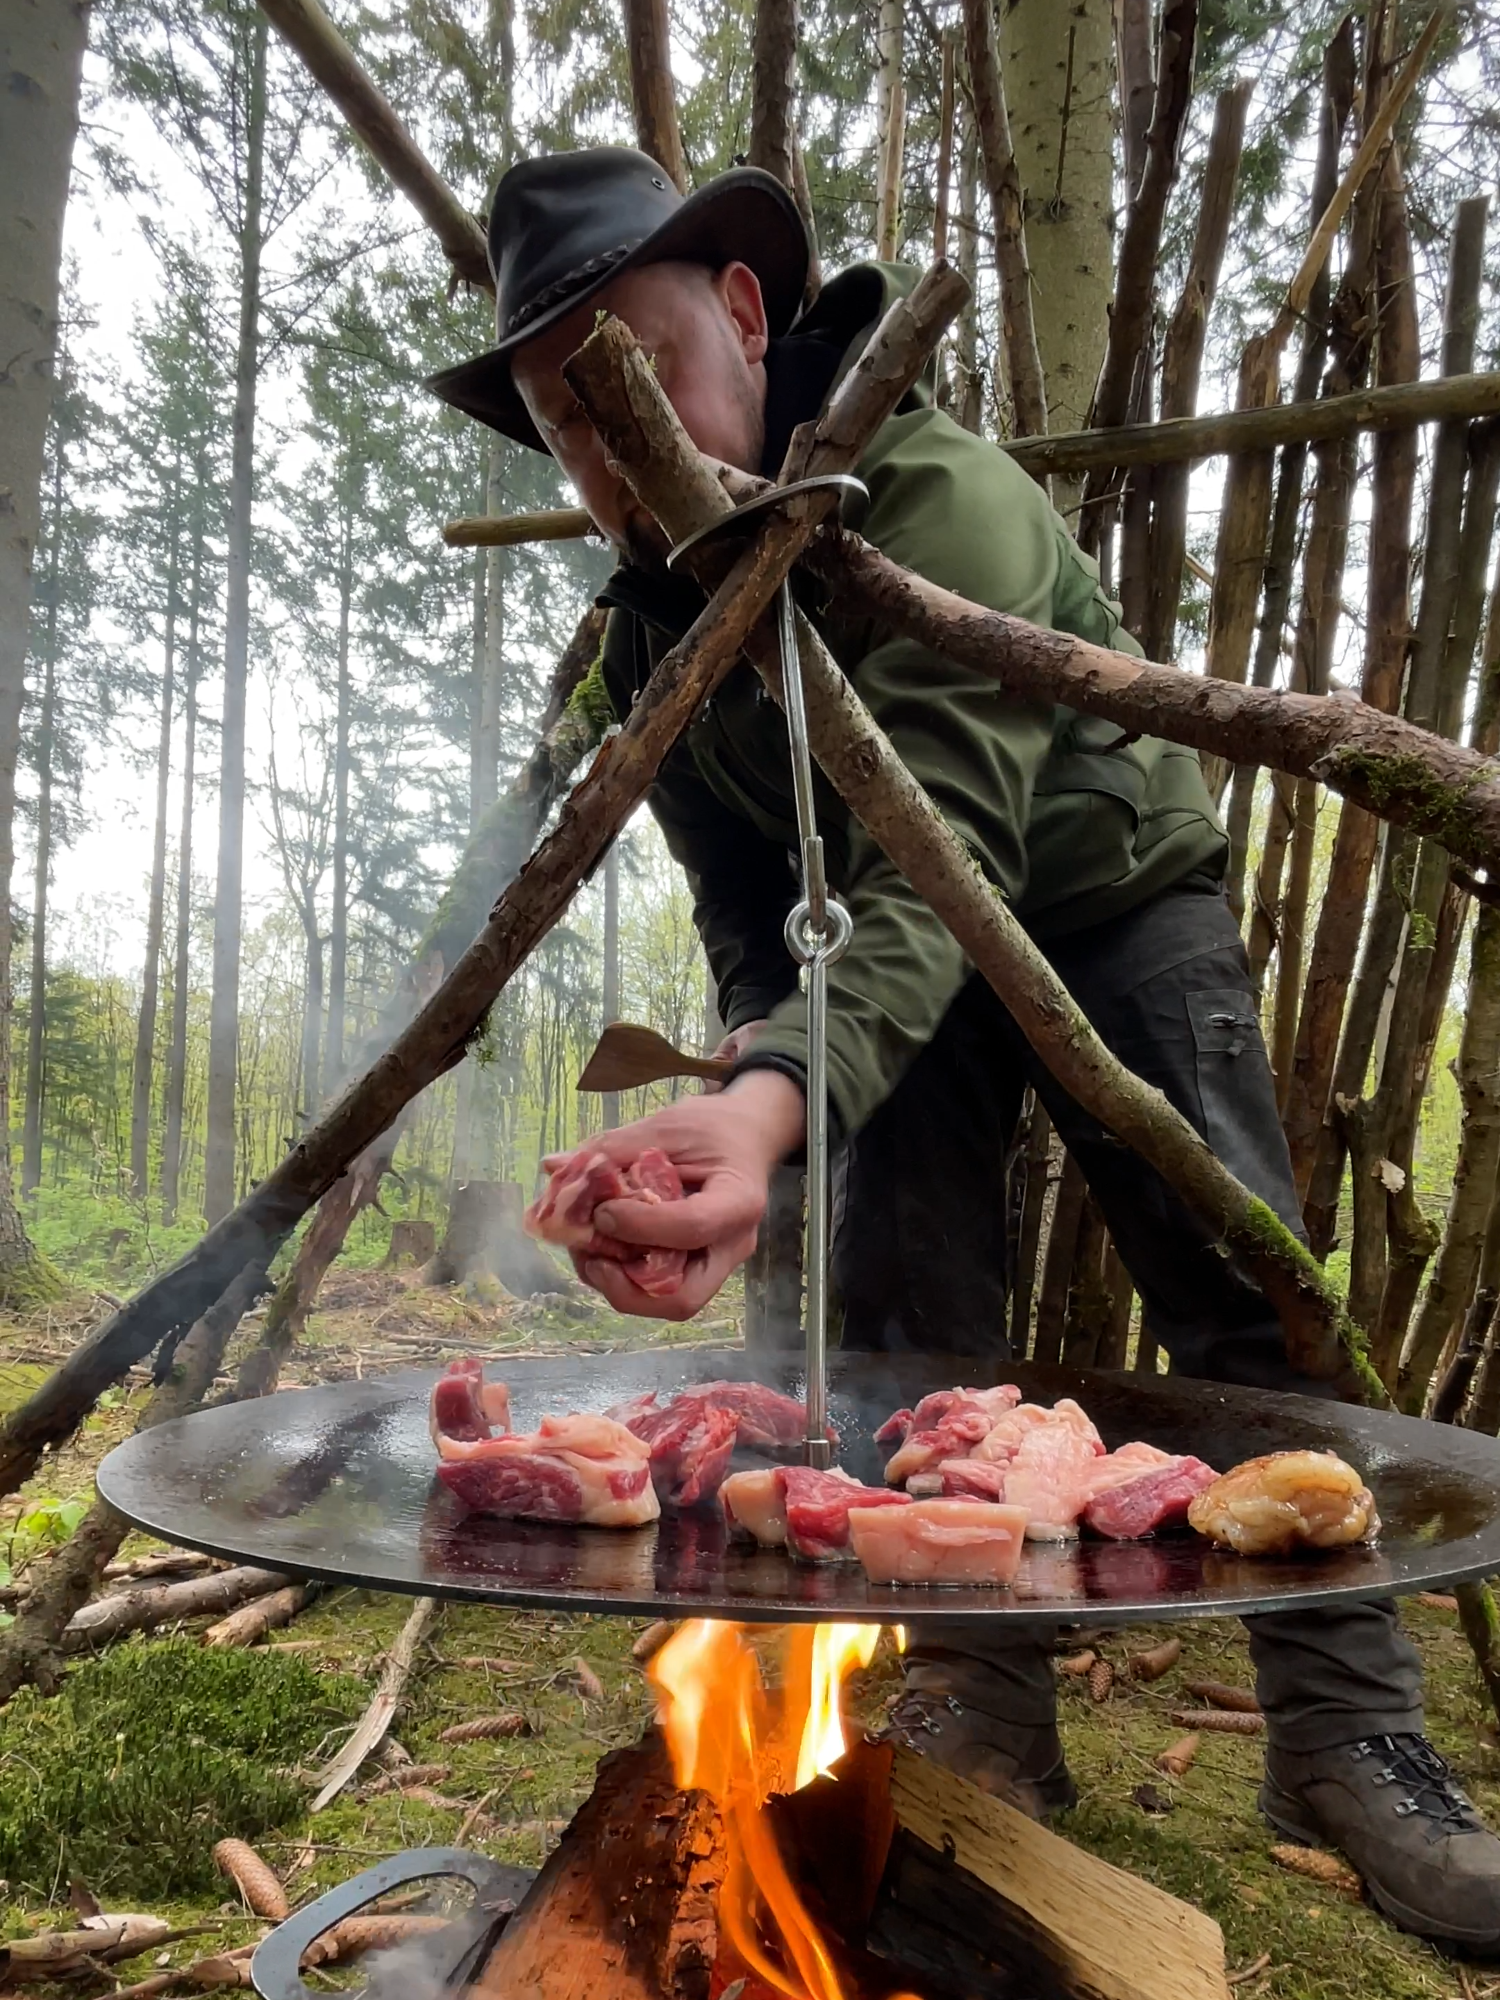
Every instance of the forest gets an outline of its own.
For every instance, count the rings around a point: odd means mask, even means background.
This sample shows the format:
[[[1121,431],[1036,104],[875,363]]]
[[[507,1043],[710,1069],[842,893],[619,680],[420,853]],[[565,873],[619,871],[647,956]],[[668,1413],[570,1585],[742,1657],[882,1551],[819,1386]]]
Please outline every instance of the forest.
[[[957,269],[967,297],[931,337],[935,401],[1039,479],[1155,668],[1120,692],[1094,657],[1038,666],[1014,634],[981,634],[1030,692],[1196,748],[1229,837],[1229,902],[1242,928],[1311,1255],[1204,1193],[1221,1238],[1297,1291],[1288,1336],[1366,1400],[1492,1436],[1500,1430],[1500,580],[1494,553],[1500,478],[1500,62],[1483,0],[802,0],[339,0],[0,0],[0,32],[42,76],[59,139],[0,129],[0,261],[13,257],[0,452],[26,472],[0,561],[0,1869],[0,1986],[8,1941],[54,1922],[69,1874],[191,1925],[217,1894],[213,1835],[256,1839],[303,1896],[419,1835],[534,1864],[587,1790],[594,1755],[634,1736],[647,1696],[618,1621],[450,1608],[422,1668],[395,1598],[307,1588],[221,1655],[196,1611],[142,1623],[179,1636],[110,1647],[80,1638],[110,1594],[171,1567],[91,1490],[98,1456],[131,1432],[195,1407],[464,1353],[605,1353],[647,1342],[784,1341],[802,1318],[802,1178],[782,1172],[756,1258],[689,1324],[625,1322],[509,1229],[502,1254],[467,1248],[461,1189],[529,1202],[547,1156],[697,1087],[681,1076],[606,1093],[577,1086],[603,1029],[623,1019],[707,1057],[724,1033],[686,879],[620,763],[596,668],[610,555],[553,461],[458,415],[426,383],[494,338],[482,227],[499,173],[536,153],[636,143],[685,191],[747,160],[790,188],[816,245],[815,286],[856,261]],[[1254,1747],[1225,1736],[1150,1818],[1167,1694],[1130,1686],[1114,1701],[1062,1684],[1085,1800],[1069,1836],[1212,1912],[1248,1991],[1304,2000],[1490,1991],[1359,1908],[1358,1882],[1268,1859],[1247,1786]],[[1083,1174],[1029,1091],[1007,1153],[1008,1340],[1016,1357],[1156,1375],[1167,1367]],[[1500,1807],[1500,1611],[1478,1581],[1413,1608],[1436,1736],[1482,1807]],[[154,1713],[176,1673],[198,1729],[261,1703],[279,1734],[131,1787],[64,1783],[56,1727],[107,1763],[102,1717]],[[315,1819],[305,1781],[408,1638],[402,1736],[440,1775],[412,1793],[370,1775]],[[447,1744],[441,1728],[510,1694],[539,1742]],[[981,972],[1006,959],[968,885],[937,908]],[[1239,1626],[1195,1626],[1182,1667],[1226,1680],[1245,1670]],[[855,1696],[873,1719],[897,1671],[884,1647]],[[4,1773],[30,1760],[35,1789],[7,1806]],[[193,1831],[175,1858],[158,1830],[181,1807]],[[814,552],[827,586],[880,587]]]

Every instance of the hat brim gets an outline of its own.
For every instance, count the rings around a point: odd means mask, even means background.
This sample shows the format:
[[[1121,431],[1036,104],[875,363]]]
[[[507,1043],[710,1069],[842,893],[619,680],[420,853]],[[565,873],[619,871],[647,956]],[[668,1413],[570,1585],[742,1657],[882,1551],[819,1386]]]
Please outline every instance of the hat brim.
[[[718,269],[730,261],[741,261],[754,271],[760,283],[772,337],[785,333],[796,318],[805,288],[810,256],[806,230],[793,198],[775,177],[757,168],[732,168],[689,195],[669,219],[618,262],[481,355],[428,377],[425,386],[443,401],[519,443],[544,453],[548,450],[514,384],[510,365],[515,351],[576,310],[626,271],[659,262],[697,262]]]

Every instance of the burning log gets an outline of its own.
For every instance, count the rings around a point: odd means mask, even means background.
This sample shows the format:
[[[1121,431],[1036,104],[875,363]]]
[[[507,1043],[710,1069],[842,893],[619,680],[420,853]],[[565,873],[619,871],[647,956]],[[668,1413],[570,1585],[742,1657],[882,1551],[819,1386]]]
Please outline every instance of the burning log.
[[[716,1899],[725,1871],[724,1837],[717,1813],[704,1793],[678,1791],[664,1740],[653,1731],[639,1743],[603,1759],[595,1788],[568,1828],[472,1989],[474,2000],[574,2000],[580,1987],[580,1964],[588,1963],[587,1992],[600,2000],[706,2000],[718,1946]]]

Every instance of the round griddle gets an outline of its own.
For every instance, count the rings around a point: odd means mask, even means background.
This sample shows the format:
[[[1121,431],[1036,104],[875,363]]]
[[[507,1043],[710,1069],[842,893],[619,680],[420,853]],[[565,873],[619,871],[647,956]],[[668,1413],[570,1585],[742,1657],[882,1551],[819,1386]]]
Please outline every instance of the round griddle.
[[[1331,1448],[1360,1470],[1374,1491],[1384,1527],[1378,1544],[1289,1559],[1240,1559],[1184,1531],[1134,1543],[1029,1544],[1013,1591],[874,1586],[856,1565],[808,1566],[728,1540],[715,1512],[672,1516],[628,1532],[464,1517],[436,1476],[426,1408],[434,1374],[414,1372],[293,1392],[195,1414],[135,1436],[106,1457],[97,1475],[100,1494],[133,1524],[174,1543],[331,1583],[524,1607],[668,1617],[703,1615],[757,1621],[960,1619],[982,1613],[1016,1622],[1127,1622],[1260,1611],[1401,1593],[1500,1570],[1500,1441],[1475,1433],[1344,1405],[1183,1380],[1016,1365],[989,1370],[967,1358],[832,1356],[829,1406],[844,1469],[878,1484],[882,1459],[871,1434],[889,1413],[930,1391],[983,1378],[1016,1380],[1037,1401],[1072,1394],[1088,1409],[1110,1448],[1135,1438],[1227,1468],[1247,1457],[1285,1448]],[[653,1386],[666,1395],[692,1382],[755,1375],[800,1397],[803,1384],[792,1369],[754,1368],[742,1352],[657,1351],[489,1362],[490,1375],[510,1382],[515,1428],[529,1429],[547,1412],[596,1411]]]

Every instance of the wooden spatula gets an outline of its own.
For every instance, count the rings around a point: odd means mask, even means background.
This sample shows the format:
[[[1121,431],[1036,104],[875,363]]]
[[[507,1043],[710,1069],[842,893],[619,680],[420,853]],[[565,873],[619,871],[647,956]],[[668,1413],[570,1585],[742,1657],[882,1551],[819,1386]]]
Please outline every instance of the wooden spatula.
[[[592,1092],[619,1091],[678,1076],[697,1077],[715,1081],[726,1080],[734,1068],[730,1059],[695,1057],[676,1048],[666,1038],[646,1026],[616,1021],[605,1029],[579,1079],[577,1090]]]

